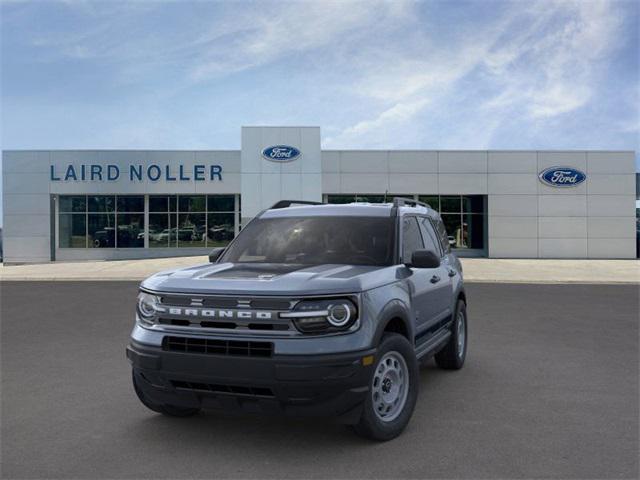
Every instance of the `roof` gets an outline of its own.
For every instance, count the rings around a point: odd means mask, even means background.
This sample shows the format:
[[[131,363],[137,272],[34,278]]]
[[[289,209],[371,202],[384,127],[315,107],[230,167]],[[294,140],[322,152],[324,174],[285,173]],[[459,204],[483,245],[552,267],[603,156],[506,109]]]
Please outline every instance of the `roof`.
[[[392,216],[392,211],[395,206],[391,203],[370,203],[356,202],[358,203],[340,204],[296,205],[284,208],[279,208],[266,210],[260,217],[267,218],[301,217],[314,216],[353,216],[388,217]],[[407,213],[421,213],[425,214],[430,213],[434,215],[435,211],[421,206],[402,206],[398,208],[402,214]]]

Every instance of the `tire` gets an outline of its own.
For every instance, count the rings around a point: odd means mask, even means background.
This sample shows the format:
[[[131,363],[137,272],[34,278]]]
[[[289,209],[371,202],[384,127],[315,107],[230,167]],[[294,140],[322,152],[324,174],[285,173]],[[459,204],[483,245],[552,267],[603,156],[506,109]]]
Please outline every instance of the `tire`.
[[[360,420],[353,428],[356,433],[364,437],[378,441],[387,441],[396,437],[404,430],[412,415],[417,399],[419,387],[419,370],[413,347],[406,338],[398,334],[391,333],[384,335],[376,354],[376,363],[371,375],[369,386],[370,388],[365,400]],[[385,403],[385,399],[393,401],[396,397],[398,402]]]
[[[195,415],[201,410],[198,408],[186,408],[165,404],[164,405],[155,403],[146,397],[144,393],[139,386],[137,377],[135,372],[132,372],[132,378],[134,389],[138,397],[142,404],[152,411],[173,417],[187,417]]]
[[[465,361],[467,350],[467,321],[466,304],[462,299],[457,301],[452,328],[452,334],[448,342],[443,349],[438,352],[435,356],[436,363],[440,368],[450,370],[457,370],[462,368]]]

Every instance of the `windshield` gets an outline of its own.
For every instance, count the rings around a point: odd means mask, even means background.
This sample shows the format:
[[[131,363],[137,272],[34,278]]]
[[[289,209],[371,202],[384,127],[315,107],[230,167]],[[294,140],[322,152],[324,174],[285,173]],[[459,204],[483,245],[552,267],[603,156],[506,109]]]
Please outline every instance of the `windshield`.
[[[224,253],[221,262],[286,263],[309,265],[332,264],[367,265],[385,266],[393,264],[394,240],[394,218],[387,217],[317,216],[300,218],[296,217],[257,219],[249,223]]]

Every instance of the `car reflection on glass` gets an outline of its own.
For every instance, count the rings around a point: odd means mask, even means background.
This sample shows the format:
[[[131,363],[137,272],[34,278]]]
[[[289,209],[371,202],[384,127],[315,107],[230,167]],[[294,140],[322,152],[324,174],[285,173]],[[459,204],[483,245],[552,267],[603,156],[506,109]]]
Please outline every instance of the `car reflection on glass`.
[[[151,232],[150,237],[153,241],[160,242],[167,242],[169,238],[170,237],[175,238],[175,233],[176,229],[172,229],[165,229],[158,233],[152,233]]]
[[[178,229],[178,240],[183,241],[192,241],[194,236],[195,232],[194,228],[180,228],[182,229]]]
[[[118,227],[118,247],[133,247],[142,246],[144,241],[144,232],[140,232],[140,229],[135,225],[122,225]],[[102,230],[96,231],[93,235],[93,243],[95,248],[111,248],[115,247],[115,227],[107,227]]]
[[[216,241],[225,241],[232,240],[234,236],[233,227],[234,226],[226,224],[228,225],[220,225],[209,228],[209,239]]]
[[[115,247],[115,227],[107,227],[102,230],[96,231],[93,235],[93,243],[95,248],[110,248]]]

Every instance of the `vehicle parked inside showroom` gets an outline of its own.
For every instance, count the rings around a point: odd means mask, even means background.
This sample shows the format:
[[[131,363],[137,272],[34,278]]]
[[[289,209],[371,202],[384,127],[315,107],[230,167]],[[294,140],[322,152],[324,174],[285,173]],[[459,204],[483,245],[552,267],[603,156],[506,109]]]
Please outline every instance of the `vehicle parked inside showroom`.
[[[464,365],[467,349],[467,311],[461,264],[451,251],[449,238],[438,212],[415,200],[394,198],[393,203],[334,205],[283,200],[255,217],[227,247],[213,250],[208,264],[162,272],[141,282],[136,317],[127,354],[133,368],[133,384],[140,401],[151,410],[172,416],[189,416],[206,409],[336,417],[362,435],[377,440],[389,440],[402,432],[412,415],[419,393],[419,361],[433,357],[440,368],[456,370]]]

